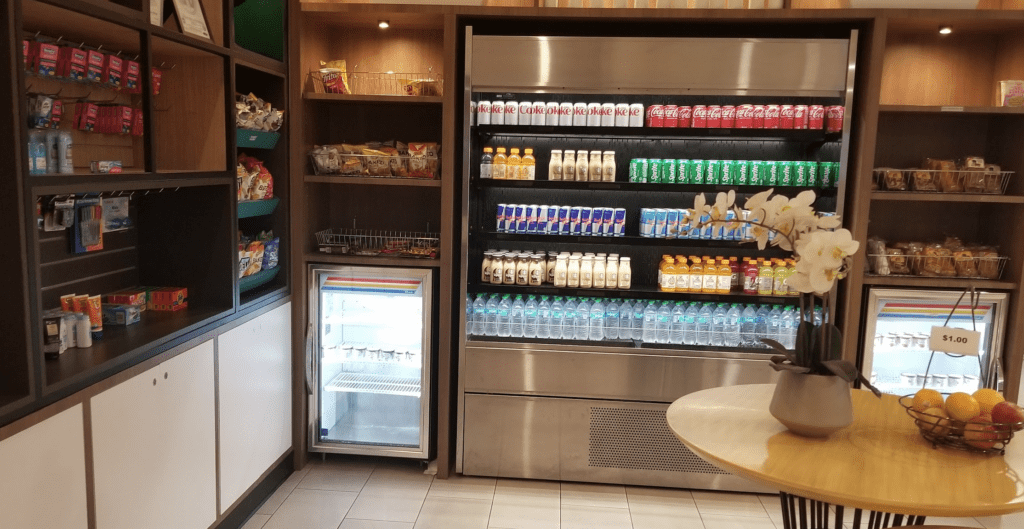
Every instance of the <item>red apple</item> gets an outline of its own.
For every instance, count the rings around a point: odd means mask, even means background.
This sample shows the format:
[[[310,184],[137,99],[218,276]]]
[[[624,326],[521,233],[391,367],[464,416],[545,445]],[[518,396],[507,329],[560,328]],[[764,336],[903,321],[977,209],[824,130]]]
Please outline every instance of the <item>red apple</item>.
[[[1011,402],[1004,401],[995,405],[992,410],[992,418],[994,423],[1013,424],[1013,430],[1019,430],[1023,427],[1020,423],[1024,423],[1024,409]]]
[[[982,449],[990,449],[994,447],[995,443],[1000,437],[996,429],[992,425],[992,418],[988,415],[979,415],[966,424],[964,432],[964,438],[966,443],[972,446]]]

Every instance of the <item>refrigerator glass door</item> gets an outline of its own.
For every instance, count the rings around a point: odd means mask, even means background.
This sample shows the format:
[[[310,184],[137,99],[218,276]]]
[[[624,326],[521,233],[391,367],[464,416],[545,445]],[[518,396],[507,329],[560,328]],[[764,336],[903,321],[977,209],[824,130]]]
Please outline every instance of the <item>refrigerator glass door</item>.
[[[992,386],[995,375],[995,366],[1002,348],[1003,323],[1006,309],[1006,298],[1004,294],[982,293],[977,307],[973,311],[968,294],[957,305],[961,292],[945,291],[923,291],[872,289],[869,297],[863,372],[869,375],[882,392],[900,395],[911,394],[924,387],[932,388],[944,393],[963,392],[971,393],[982,387]],[[979,356],[960,356],[930,351],[929,342],[932,326],[944,326],[972,330],[980,332]]]
[[[316,275],[317,289],[316,312],[319,318],[315,352],[318,356],[317,383],[319,421],[313,447],[329,451],[414,457],[426,457],[429,365],[429,271],[340,267],[336,269],[320,269]]]

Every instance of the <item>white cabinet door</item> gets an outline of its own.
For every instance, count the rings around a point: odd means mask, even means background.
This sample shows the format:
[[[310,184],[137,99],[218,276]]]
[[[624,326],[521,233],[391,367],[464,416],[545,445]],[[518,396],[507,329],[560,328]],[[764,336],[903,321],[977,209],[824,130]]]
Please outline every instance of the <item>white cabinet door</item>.
[[[5,440],[0,443],[0,527],[24,529],[74,529],[87,527],[87,512],[83,415],[83,406],[79,404]]]
[[[218,365],[221,510],[227,510],[283,454],[292,446],[291,379],[291,304],[288,303],[235,328],[218,337]]]
[[[97,529],[206,529],[216,520],[216,468],[214,380],[214,349],[212,341],[208,341],[92,398],[92,425]]]

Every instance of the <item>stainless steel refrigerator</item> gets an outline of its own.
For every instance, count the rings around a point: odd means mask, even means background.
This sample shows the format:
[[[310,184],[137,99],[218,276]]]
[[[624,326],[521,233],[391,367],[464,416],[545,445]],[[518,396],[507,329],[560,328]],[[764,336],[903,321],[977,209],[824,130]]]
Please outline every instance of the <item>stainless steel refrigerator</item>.
[[[430,453],[429,436],[430,407],[432,272],[426,269],[372,268],[368,267],[309,265],[311,335],[309,341],[310,376],[313,395],[310,414],[311,451],[427,459]]]
[[[880,391],[900,395],[911,394],[924,387],[932,388],[944,393],[963,392],[971,393],[982,387],[997,388],[1002,384],[1001,357],[1008,298],[1005,293],[979,292],[975,307],[962,291],[877,289],[870,289],[866,307],[867,314],[864,341],[863,373],[871,377]],[[930,350],[929,339],[933,326],[944,326],[978,331],[981,335],[978,356],[951,355]]]

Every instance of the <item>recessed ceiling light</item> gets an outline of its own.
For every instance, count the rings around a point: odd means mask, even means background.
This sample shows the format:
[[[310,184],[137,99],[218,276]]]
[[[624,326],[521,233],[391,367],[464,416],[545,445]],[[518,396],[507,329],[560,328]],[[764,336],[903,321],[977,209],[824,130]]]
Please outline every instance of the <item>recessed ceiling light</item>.
[[[952,33],[952,31],[951,27],[947,26],[944,26],[939,28],[939,33],[943,35],[948,35]]]
[[[380,20],[378,23],[379,28],[384,29],[388,28],[390,26],[389,21],[385,20]]]

